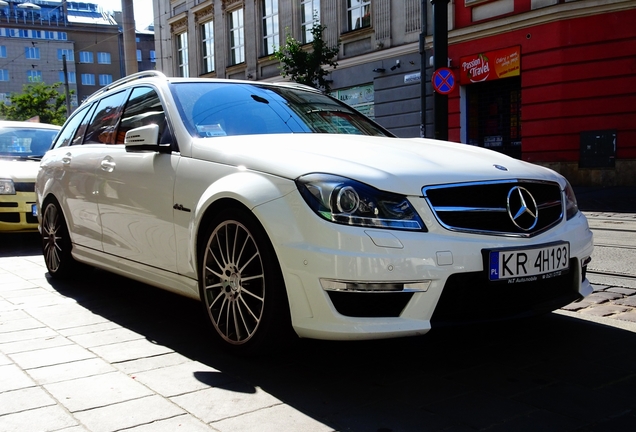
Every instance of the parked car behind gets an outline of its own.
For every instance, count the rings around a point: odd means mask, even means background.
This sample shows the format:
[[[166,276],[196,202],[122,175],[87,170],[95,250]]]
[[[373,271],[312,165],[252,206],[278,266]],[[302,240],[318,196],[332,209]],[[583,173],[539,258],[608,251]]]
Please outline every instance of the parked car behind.
[[[38,223],[36,213],[34,186],[40,160],[43,154],[50,148],[54,138],[61,127],[48,124],[28,122],[6,121],[0,121],[0,232],[37,231]]]
[[[291,328],[299,337],[342,340],[385,338],[424,334],[436,325],[505,319],[550,311],[590,294],[592,290],[585,271],[593,249],[591,232],[567,180],[556,172],[477,147],[425,139],[400,139],[343,103],[304,86],[218,79],[168,78],[157,72],[142,72],[115,82],[87,99],[66,123],[51,149],[43,158],[36,185],[44,257],[51,277],[73,276],[77,262],[85,263],[202,301],[217,341],[235,352],[253,352],[273,346]]]

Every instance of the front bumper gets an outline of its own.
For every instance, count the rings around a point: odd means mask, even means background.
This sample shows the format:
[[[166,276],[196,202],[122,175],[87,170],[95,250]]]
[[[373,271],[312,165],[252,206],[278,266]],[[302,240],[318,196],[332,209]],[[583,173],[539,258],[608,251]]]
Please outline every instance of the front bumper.
[[[592,234],[582,213],[531,239],[450,232],[438,224],[423,199],[412,200],[428,229],[428,233],[370,229],[335,224],[322,220],[308,209],[300,196],[293,193],[285,197],[254,209],[273,242],[285,279],[294,330],[302,337],[340,340],[385,338],[423,334],[439,323],[483,321],[521,316],[554,310],[591,293],[591,286],[584,276],[583,263],[590,257],[593,249]],[[570,244],[570,271],[547,282],[495,283],[487,281],[481,250],[503,248],[524,248],[567,240]],[[422,283],[427,290],[387,292],[354,292],[325,290],[325,280],[346,281],[379,284]]]
[[[16,195],[0,195],[0,232],[35,232],[38,228],[38,224],[37,217],[34,213],[35,199],[35,192],[16,192]]]

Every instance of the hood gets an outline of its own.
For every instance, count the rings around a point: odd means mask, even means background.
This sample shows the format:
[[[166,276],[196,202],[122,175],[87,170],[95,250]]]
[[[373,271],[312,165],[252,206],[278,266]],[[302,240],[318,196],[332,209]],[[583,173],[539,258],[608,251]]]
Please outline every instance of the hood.
[[[30,160],[15,158],[17,159],[9,159],[0,157],[0,178],[9,179],[13,180],[15,182],[25,182],[34,183],[39,167],[39,160]]]
[[[310,173],[326,173],[339,175],[363,182],[383,190],[408,195],[421,195],[421,187],[450,183],[512,179],[533,179],[557,181],[563,186],[566,182],[561,176],[549,169],[511,158],[500,153],[473,146],[429,139],[408,139],[351,135],[317,134],[284,134],[278,135],[252,135],[198,139],[193,142],[192,156],[275,175],[291,179]],[[495,165],[505,167],[507,171],[499,169]]]

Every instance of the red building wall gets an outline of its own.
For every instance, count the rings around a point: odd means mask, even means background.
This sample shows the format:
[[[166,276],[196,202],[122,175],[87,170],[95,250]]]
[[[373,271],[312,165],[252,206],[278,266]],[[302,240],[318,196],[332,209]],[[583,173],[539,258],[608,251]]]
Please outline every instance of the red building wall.
[[[617,159],[636,159],[636,24],[636,9],[562,20],[512,31],[505,34],[449,45],[449,55],[454,66],[459,65],[459,57],[517,45],[521,45],[521,67],[522,107],[521,118],[523,159],[534,162],[575,162],[579,160],[581,131],[617,129]],[[460,98],[457,89],[449,97],[449,140],[460,141]],[[467,18],[458,13],[458,20]]]

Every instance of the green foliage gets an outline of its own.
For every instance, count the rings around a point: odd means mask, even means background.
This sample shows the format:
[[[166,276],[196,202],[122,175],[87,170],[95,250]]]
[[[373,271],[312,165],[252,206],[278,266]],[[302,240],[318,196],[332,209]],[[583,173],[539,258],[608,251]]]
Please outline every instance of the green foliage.
[[[326,78],[329,73],[323,66],[337,67],[337,62],[333,59],[338,55],[340,42],[336,47],[328,47],[323,38],[323,33],[326,26],[315,23],[311,30],[313,40],[310,45],[311,49],[305,49],[301,43],[288,34],[286,37],[286,43],[274,52],[272,57],[278,59],[281,63],[280,69],[282,77],[289,77],[292,81],[320,89],[327,93],[330,91],[330,84]]]
[[[0,117],[9,120],[23,121],[34,117],[39,116],[40,122],[53,124],[62,125],[66,119],[67,115],[66,110],[66,98],[64,93],[58,92],[58,88],[63,84],[57,83],[50,85],[40,82],[39,83],[24,85],[22,93],[13,93],[10,97],[10,105],[0,101]]]

